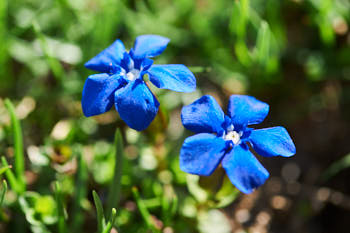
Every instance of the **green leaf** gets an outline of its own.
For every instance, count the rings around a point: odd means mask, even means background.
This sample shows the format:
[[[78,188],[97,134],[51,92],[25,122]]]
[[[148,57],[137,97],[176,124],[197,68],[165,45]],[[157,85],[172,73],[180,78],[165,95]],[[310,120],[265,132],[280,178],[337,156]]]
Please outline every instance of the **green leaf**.
[[[58,223],[58,228],[59,233],[65,233],[67,232],[67,228],[66,224],[67,214],[65,210],[63,200],[62,193],[59,182],[57,180],[55,183],[55,197],[57,205]]]
[[[178,199],[175,193],[169,197],[166,196],[164,192],[163,194],[162,199],[162,220],[165,225],[169,225],[170,223],[170,222],[176,213],[178,206]]]
[[[1,189],[0,190],[0,206],[1,208],[5,197],[5,195],[7,191],[7,184],[6,180],[3,180],[3,184]]]
[[[148,210],[142,200],[141,200],[139,192],[137,188],[135,187],[133,187],[132,190],[133,195],[136,202],[138,208],[144,221],[146,224],[147,228],[152,230],[152,232],[158,232],[158,230],[157,230],[152,222],[151,216]]]
[[[0,45],[0,77],[4,77],[8,76],[9,71],[9,67],[7,65],[7,61],[9,57],[8,54],[9,41],[10,41],[8,37],[9,37],[8,28],[7,29],[8,22],[7,18],[9,18],[8,15],[9,14],[8,9],[8,0],[3,0],[1,1],[0,2],[0,38],[2,38]],[[4,85],[3,82],[2,85]]]
[[[346,155],[341,159],[331,164],[329,168],[327,168],[327,169],[322,176],[321,179],[325,181],[329,180],[331,178],[341,171],[345,169],[350,167],[350,153]]]
[[[96,209],[97,213],[98,232],[99,233],[101,233],[102,232],[104,227],[105,227],[105,220],[103,207],[100,199],[98,195],[94,189],[92,192],[92,193]]]
[[[201,73],[210,72],[212,70],[211,67],[201,66],[188,66],[188,67],[192,73]]]
[[[109,233],[114,225],[115,224],[116,216],[116,209],[114,208],[112,208],[111,215],[111,217],[106,226],[104,230],[103,229],[103,233]]]
[[[6,107],[9,112],[11,120],[12,128],[14,139],[15,161],[14,168],[18,185],[20,189],[20,193],[22,193],[26,190],[25,183],[24,166],[25,162],[24,162],[23,141],[22,130],[20,124],[20,123],[16,115],[15,110],[13,105],[9,99],[6,99],[4,102]]]
[[[178,207],[178,198],[176,194],[175,194],[172,201],[170,212],[170,216],[172,217],[176,214]]]
[[[85,198],[86,198],[87,188],[87,180],[88,176],[87,169],[85,162],[83,158],[82,153],[80,146],[79,145],[77,149],[78,157],[77,155],[78,164],[78,168],[76,176],[75,187],[75,193],[73,203],[73,211],[72,215],[73,217],[71,229],[72,229],[72,232],[79,232],[81,231],[81,227],[84,221],[84,214],[82,211],[82,204]]]
[[[239,60],[239,62],[246,66],[250,66],[251,64],[251,56],[248,48],[246,44],[242,39],[238,39],[234,45],[235,52],[238,60]]]
[[[5,166],[0,168],[0,176],[9,169],[11,168],[10,164],[9,166]]]
[[[57,206],[55,201],[53,197],[48,195],[40,195],[39,193],[28,191],[22,194],[19,198],[19,203],[21,209],[25,215],[27,221],[33,226],[37,226],[42,228],[46,225],[50,225],[56,223],[58,219],[57,210]]]
[[[230,204],[236,199],[240,192],[237,188],[234,187],[227,176],[225,176],[223,180],[223,183],[219,191],[216,193],[215,198],[217,201],[216,205],[215,203],[215,208],[221,208],[225,207]]]
[[[267,62],[269,58],[270,46],[271,34],[268,23],[265,21],[261,21],[261,24],[258,33],[256,45],[256,58],[257,62],[261,64],[261,65],[265,65]]]
[[[239,1],[235,1],[233,7],[231,17],[230,27],[230,31],[238,37],[239,39],[244,40],[246,35],[246,29],[249,16],[249,11],[250,9],[249,4],[249,0],[243,0]]]
[[[14,191],[18,194],[24,193],[23,192],[23,190],[22,190],[20,185],[19,185],[15,176],[11,169],[7,169],[5,172],[5,174],[8,180],[10,185]],[[3,166],[5,167],[9,167],[8,163],[5,157],[1,157],[1,161]]]

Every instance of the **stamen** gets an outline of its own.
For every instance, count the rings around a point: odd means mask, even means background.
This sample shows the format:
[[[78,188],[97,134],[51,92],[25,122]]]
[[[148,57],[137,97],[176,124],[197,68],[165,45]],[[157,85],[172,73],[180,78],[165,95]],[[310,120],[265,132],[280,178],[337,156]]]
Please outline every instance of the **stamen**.
[[[235,145],[239,144],[241,141],[240,139],[243,133],[244,132],[239,132],[239,133],[235,131],[230,131],[225,134],[224,135],[224,139],[228,141],[232,141]]]
[[[126,75],[126,78],[131,81],[133,81],[139,77],[140,73],[140,71],[136,69],[134,69],[130,70]]]
[[[233,131],[234,129],[234,127],[232,123],[227,129],[227,131]]]

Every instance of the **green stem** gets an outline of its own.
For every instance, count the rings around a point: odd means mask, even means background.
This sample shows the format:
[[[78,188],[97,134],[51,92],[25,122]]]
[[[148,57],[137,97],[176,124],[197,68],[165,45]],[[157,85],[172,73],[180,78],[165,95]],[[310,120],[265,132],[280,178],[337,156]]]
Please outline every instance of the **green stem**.
[[[103,233],[110,233],[110,232],[112,229],[115,223],[116,217],[116,209],[114,208],[112,208],[110,221],[107,224],[104,230],[103,229]]]
[[[98,231],[96,232],[100,233],[102,232],[105,225],[106,224],[105,221],[103,210],[102,204],[100,199],[97,193],[96,193],[94,189],[92,193],[95,205],[97,214]]]
[[[114,176],[112,182],[110,186],[106,212],[107,220],[110,216],[111,212],[113,208],[118,209],[118,206],[120,198],[121,186],[121,182],[123,163],[123,142],[121,134],[119,129],[116,130],[115,137],[113,153],[115,153],[115,159]]]
[[[15,171],[17,182],[20,187],[20,193],[24,192],[26,188],[25,186],[24,165],[23,139],[22,132],[19,120],[16,116],[14,107],[10,100],[6,99],[4,103],[10,115],[12,125],[12,129],[14,138],[15,160]]]
[[[165,130],[167,127],[167,121],[165,116],[161,108],[159,108],[158,114],[160,118],[162,125],[162,126]],[[158,98],[156,94],[152,91],[151,87],[148,81],[145,81],[145,83],[148,88],[153,95],[159,103],[160,103]]]
[[[4,199],[5,195],[7,191],[7,184],[6,180],[3,180],[2,188],[0,190],[0,207],[1,209]]]
[[[61,233],[65,233],[67,232],[66,227],[66,222],[65,224],[66,217],[66,213],[64,207],[62,194],[60,186],[58,181],[56,182],[55,183],[55,196],[57,204],[58,220],[58,232]]]
[[[7,169],[5,172],[5,174],[7,178],[12,189],[18,194],[22,193],[22,191],[19,184],[18,183],[14,174],[11,169]],[[5,157],[1,157],[1,161],[3,166],[9,166],[7,161]]]
[[[79,146],[78,151],[78,168],[76,180],[75,185],[75,192],[73,204],[73,212],[72,217],[73,215],[72,228],[71,226],[72,232],[81,232],[81,227],[83,223],[84,219],[84,213],[82,213],[82,203],[86,196],[86,191],[87,185],[86,187],[87,177],[87,168],[85,163],[83,159],[81,148]]]
[[[154,233],[159,232],[155,227],[153,223],[152,222],[151,216],[143,201],[141,200],[139,192],[137,188],[135,187],[133,187],[132,190],[133,195],[136,202],[138,208],[140,212],[142,217],[145,222],[148,229],[152,229],[150,230]]]

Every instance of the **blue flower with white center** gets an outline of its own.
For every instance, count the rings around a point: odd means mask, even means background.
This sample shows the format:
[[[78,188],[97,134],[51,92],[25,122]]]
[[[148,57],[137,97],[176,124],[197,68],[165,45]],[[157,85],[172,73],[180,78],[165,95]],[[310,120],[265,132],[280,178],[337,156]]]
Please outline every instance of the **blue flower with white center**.
[[[111,109],[113,103],[121,118],[130,127],[140,131],[146,129],[155,117],[158,111],[159,105],[158,101],[149,88],[143,78],[145,74],[148,74],[150,80],[156,87],[181,92],[191,92],[195,90],[196,86],[196,79],[190,70],[183,65],[176,64],[166,65],[153,65],[153,60],[149,59],[161,54],[165,49],[170,40],[164,37],[156,35],[143,35],[136,38],[133,48],[128,53],[121,41],[117,40],[111,45],[85,64],[85,67],[102,73],[89,76],[85,83],[82,95],[82,108],[85,116],[91,116],[101,114]]]
[[[293,156],[296,151],[294,144],[286,129],[282,127],[276,127],[261,129],[255,129],[248,127],[249,125],[261,123],[267,115],[269,110],[269,105],[260,101],[253,97],[244,95],[232,95],[229,100],[228,109],[228,115],[225,115],[216,101],[212,96],[206,95],[187,106],[183,107],[181,115],[183,125],[188,129],[198,134],[187,138],[184,142],[180,154],[180,168],[184,171],[193,174],[207,176],[211,174],[221,162],[230,180],[238,189],[244,193],[250,193],[263,184],[269,176],[268,171],[264,168],[250,151],[248,144],[259,154],[266,157],[280,156],[287,157]]]

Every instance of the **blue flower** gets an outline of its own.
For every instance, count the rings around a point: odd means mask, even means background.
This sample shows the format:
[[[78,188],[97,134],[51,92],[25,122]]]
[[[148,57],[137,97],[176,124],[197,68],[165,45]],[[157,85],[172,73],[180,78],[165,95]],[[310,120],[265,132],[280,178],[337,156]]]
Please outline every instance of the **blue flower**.
[[[255,129],[248,127],[249,125],[261,123],[267,115],[269,110],[269,105],[250,96],[240,95],[232,95],[229,100],[228,109],[228,115],[225,115],[218,104],[212,96],[206,95],[187,106],[183,107],[181,115],[183,125],[188,129],[198,134],[190,137],[185,140],[180,153],[180,168],[184,171],[192,174],[208,176],[213,172],[220,163],[225,170],[231,182],[240,190],[244,193],[250,193],[256,188],[263,184],[269,176],[268,171],[264,168],[250,151],[248,144],[258,153],[263,156],[268,157],[278,156],[289,157],[295,154],[296,150],[293,142],[285,128],[281,127],[276,127],[261,129]]]
[[[181,92],[191,92],[195,90],[196,86],[196,81],[194,76],[188,68],[183,65],[176,64],[166,65],[153,65],[153,61],[150,58],[161,54],[165,49],[170,39],[156,35],[143,35],[136,38],[133,48],[128,53],[121,41],[117,40],[111,45],[85,64],[85,67],[102,73],[89,76],[85,83],[82,95],[82,108],[85,116],[91,116],[101,114],[109,110],[114,104],[122,120],[124,120],[128,126],[139,131],[146,129],[155,117],[158,111],[159,103],[143,79],[144,75],[148,74],[150,80],[156,87]]]

